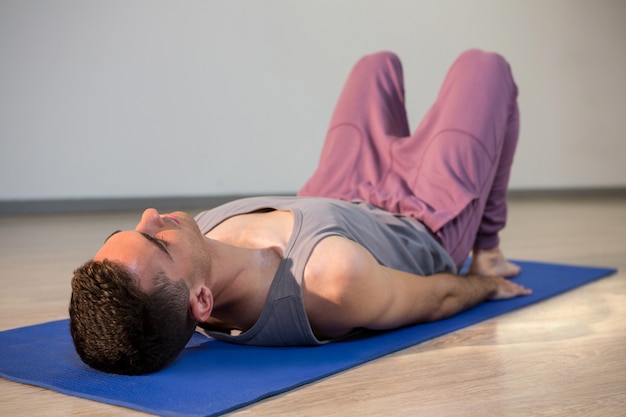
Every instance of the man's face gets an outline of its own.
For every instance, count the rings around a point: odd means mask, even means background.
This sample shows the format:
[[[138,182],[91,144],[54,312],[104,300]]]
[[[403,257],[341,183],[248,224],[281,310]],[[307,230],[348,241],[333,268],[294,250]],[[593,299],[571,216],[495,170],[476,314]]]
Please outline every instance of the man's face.
[[[108,238],[103,246],[94,256],[94,260],[99,261],[106,259],[119,262],[127,268],[131,274],[137,278],[139,286],[144,292],[148,292],[153,286],[153,279],[159,272],[163,272],[174,281],[184,279],[190,286],[208,274],[209,262],[206,239],[202,234],[194,220],[184,212],[176,212],[168,214],[160,214],[154,209],[147,209],[134,230],[115,232]]]

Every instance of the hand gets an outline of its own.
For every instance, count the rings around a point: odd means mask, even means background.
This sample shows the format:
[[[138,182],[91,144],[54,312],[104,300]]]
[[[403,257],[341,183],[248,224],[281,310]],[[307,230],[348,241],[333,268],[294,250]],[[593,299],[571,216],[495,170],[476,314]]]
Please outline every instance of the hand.
[[[524,296],[532,294],[532,290],[527,288],[512,281],[501,277],[491,277],[494,281],[496,285],[496,291],[488,298],[491,300],[502,300],[514,298],[520,296]]]

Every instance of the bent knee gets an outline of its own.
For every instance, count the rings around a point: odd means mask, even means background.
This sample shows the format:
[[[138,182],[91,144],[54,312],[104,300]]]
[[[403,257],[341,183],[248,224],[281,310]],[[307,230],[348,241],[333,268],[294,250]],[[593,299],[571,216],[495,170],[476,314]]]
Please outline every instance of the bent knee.
[[[401,69],[401,62],[399,56],[393,52],[389,51],[381,51],[366,55],[361,58],[355,66],[366,67],[370,69],[370,70],[388,68],[390,64],[392,68],[397,69]]]
[[[465,67],[470,67],[477,68],[483,71],[494,73],[510,73],[510,66],[506,59],[501,55],[499,53],[486,51],[479,49],[470,49],[463,52],[457,59],[456,64]]]

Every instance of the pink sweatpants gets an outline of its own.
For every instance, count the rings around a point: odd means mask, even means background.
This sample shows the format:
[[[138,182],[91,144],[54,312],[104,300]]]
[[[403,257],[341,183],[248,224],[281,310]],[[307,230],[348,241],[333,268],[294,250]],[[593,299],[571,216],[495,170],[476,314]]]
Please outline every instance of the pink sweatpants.
[[[402,66],[397,56],[387,51],[365,56],[355,65],[345,85],[332,118],[317,170],[298,194],[304,196],[316,196],[347,200],[363,200],[388,211],[411,216],[425,224],[460,267],[473,248],[492,248],[499,244],[498,232],[504,227],[507,215],[507,188],[519,131],[519,114],[516,101],[517,89],[507,62],[500,55],[469,49],[454,62],[445,79],[436,101],[412,135],[406,115]]]

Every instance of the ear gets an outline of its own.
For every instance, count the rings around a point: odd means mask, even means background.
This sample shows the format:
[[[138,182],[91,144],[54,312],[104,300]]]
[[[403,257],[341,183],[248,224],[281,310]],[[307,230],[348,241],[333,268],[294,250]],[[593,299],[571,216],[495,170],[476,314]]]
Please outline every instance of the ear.
[[[213,296],[211,291],[207,286],[202,285],[192,289],[190,296],[190,313],[195,320],[201,323],[207,321],[211,314],[213,307]]]

